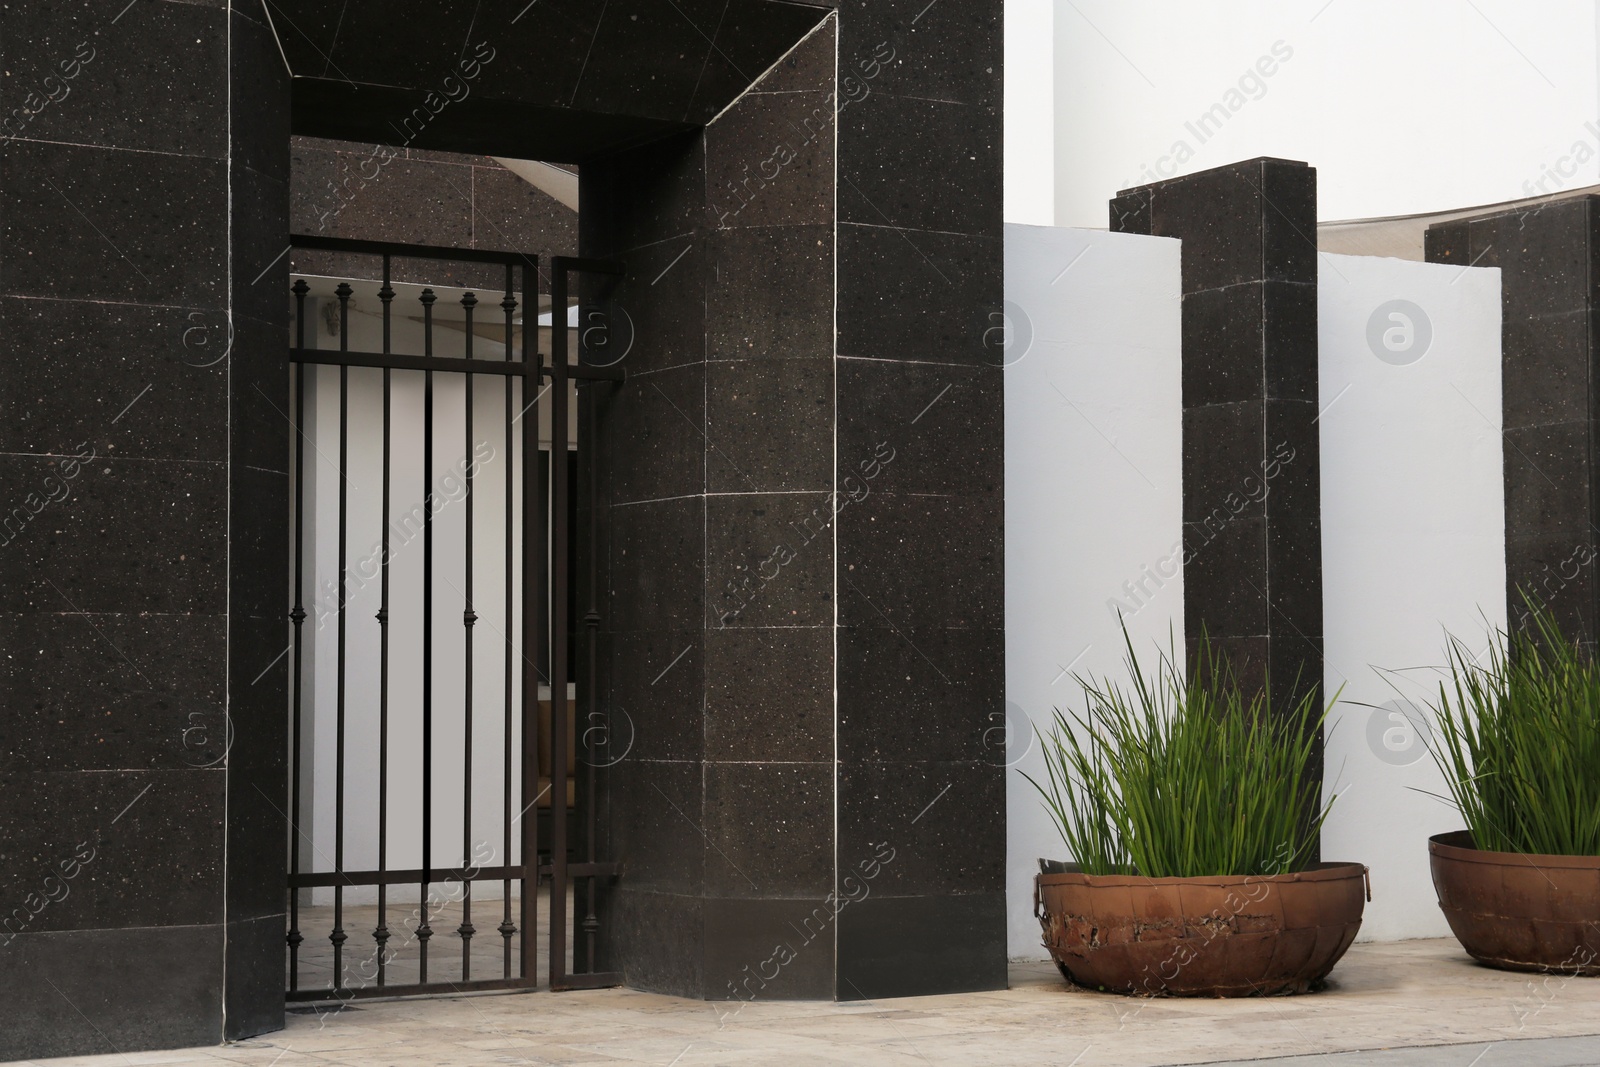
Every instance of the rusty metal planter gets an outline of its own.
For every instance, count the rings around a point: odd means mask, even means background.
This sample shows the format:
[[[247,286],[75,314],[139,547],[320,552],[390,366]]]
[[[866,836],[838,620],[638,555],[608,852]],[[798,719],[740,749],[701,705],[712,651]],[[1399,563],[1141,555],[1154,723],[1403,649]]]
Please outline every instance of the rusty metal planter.
[[[1365,900],[1365,867],[1352,863],[1327,864],[1289,875],[1162,878],[1084,874],[1073,865],[1049,864],[1049,872],[1036,876],[1035,911],[1043,926],[1044,942],[1066,979],[1078,985],[1117,993],[1218,997],[1304,993],[1316,987],[1345,953],[1359,929]]]
[[[1529,855],[1476,849],[1469,830],[1431,836],[1430,863],[1438,900],[1453,932],[1470,955],[1490,966],[1510,970],[1600,976],[1600,856]]]

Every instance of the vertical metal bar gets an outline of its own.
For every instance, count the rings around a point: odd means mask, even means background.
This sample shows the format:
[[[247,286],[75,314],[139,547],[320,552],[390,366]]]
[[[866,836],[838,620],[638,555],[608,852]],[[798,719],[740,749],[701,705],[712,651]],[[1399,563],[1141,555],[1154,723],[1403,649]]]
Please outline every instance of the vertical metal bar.
[[[299,838],[302,760],[303,623],[306,617],[303,601],[303,585],[305,484],[304,480],[305,364],[297,363],[294,368],[295,384],[295,433],[293,441],[295,461],[294,603],[289,615],[293,626],[293,650],[294,660],[292,706],[293,749],[290,804],[291,814],[289,830],[291,882],[300,872],[300,842]],[[304,937],[299,928],[298,905],[300,890],[292,885],[289,891],[289,930],[286,937],[289,953],[289,991],[298,991],[298,951]],[[305,300],[310,287],[302,277],[292,287],[296,303],[296,350],[305,348]]]
[[[568,629],[568,512],[569,506],[568,453],[568,279],[566,265],[557,257],[552,273],[552,351],[551,374],[552,416],[551,457],[551,646],[550,672],[551,680],[551,837],[550,968],[552,988],[561,985],[566,974],[567,900],[566,764],[569,740],[566,730]]]
[[[522,608],[523,628],[521,706],[521,864],[523,872],[520,903],[522,934],[520,944],[520,977],[537,982],[537,896],[539,883],[538,844],[538,656],[546,625],[539,619],[542,604],[544,565],[544,508],[539,490],[538,401],[541,391],[540,360],[532,342],[537,332],[537,288],[528,265],[520,271],[524,306],[522,402],[520,417],[523,461],[522,490]]]
[[[591,447],[588,455],[580,455],[579,460],[587,471],[587,571],[586,608],[584,619],[586,637],[587,669],[584,679],[585,738],[596,736],[591,732],[600,721],[597,696],[599,611],[597,555],[598,541],[598,450]],[[596,818],[598,761],[591,745],[583,767],[585,860],[592,863],[598,860]],[[584,963],[589,971],[596,970],[596,952],[599,923],[596,910],[598,878],[591,876],[585,880],[587,908],[581,924],[584,936]],[[580,420],[587,420],[587,434],[580,428],[580,447],[586,441],[592,446],[597,437],[598,381],[590,381],[583,389],[583,400],[579,410]],[[609,747],[609,721],[602,735]]]
[[[341,363],[339,380],[340,414],[339,451],[338,583],[336,683],[337,687],[336,730],[335,872],[342,877],[344,870],[344,816],[346,729],[346,664],[348,499],[349,390],[348,385],[348,365]],[[333,947],[333,990],[344,989],[342,948],[349,935],[343,930],[343,884],[334,884],[334,929],[330,936]],[[340,303],[340,352],[348,352],[349,301],[354,289],[342,281],[335,291]]]
[[[381,538],[381,605],[376,617],[380,628],[380,720],[378,810],[378,921],[373,936],[376,946],[376,985],[386,985],[386,944],[391,936],[386,922],[387,882],[381,876],[387,872],[387,811],[389,710],[388,706],[389,678],[388,672],[390,632],[388,626],[390,587],[389,563],[391,491],[390,453],[391,449],[391,368],[384,367],[382,386],[383,421],[381,455],[382,471]],[[387,253],[383,257],[383,285],[378,294],[382,304],[383,354],[391,353],[391,305],[396,294],[391,285],[391,257]]]
[[[432,529],[433,417],[433,371],[424,371],[424,502],[423,537],[424,541],[422,687],[422,858],[423,872],[420,901],[421,922],[417,932],[420,945],[419,982],[426,984],[428,971],[428,944],[432,934],[429,918],[428,894],[431,881],[432,747],[432,619],[433,565]],[[424,347],[426,356],[433,356],[432,308],[437,296],[431,288],[425,288],[419,297],[424,309]]]
[[[504,793],[502,818],[503,828],[502,862],[507,872],[502,886],[503,915],[499,930],[503,940],[503,978],[511,978],[511,940],[516,930],[511,911],[512,816],[513,730],[513,675],[516,646],[514,642],[514,578],[515,562],[514,519],[513,378],[508,374],[504,380],[505,418],[504,427],[505,471],[505,546],[503,563],[505,571],[505,663],[503,687],[504,703],[503,774]],[[515,278],[512,263],[506,263],[504,298],[501,303],[505,319],[505,360],[510,364],[514,351],[514,314],[518,306],[514,293]]]
[[[463,916],[457,932],[462,942],[462,980],[470,980],[470,945],[475,929],[471,921],[473,850],[471,836],[473,782],[473,626],[477,619],[473,604],[473,556],[474,522],[473,476],[474,458],[473,425],[474,377],[469,371],[465,378],[465,434],[466,456],[463,474],[465,482],[465,580],[463,617],[464,633],[464,745],[463,776]],[[473,358],[473,315],[477,300],[474,293],[466,292],[461,299],[465,315],[465,359]]]

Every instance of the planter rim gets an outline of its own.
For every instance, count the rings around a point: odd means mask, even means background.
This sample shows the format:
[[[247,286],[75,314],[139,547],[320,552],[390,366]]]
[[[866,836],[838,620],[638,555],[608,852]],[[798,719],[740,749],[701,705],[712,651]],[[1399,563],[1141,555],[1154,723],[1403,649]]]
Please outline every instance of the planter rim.
[[[1469,829],[1432,835],[1429,839],[1429,850],[1431,855],[1462,862],[1499,866],[1522,865],[1538,868],[1590,869],[1600,867],[1600,856],[1583,856],[1523,853],[1482,850],[1475,847]]]
[[[1317,882],[1364,877],[1367,868],[1363,864],[1352,862],[1325,862],[1303,871],[1277,875],[1235,875],[1152,878],[1134,875],[1090,875],[1077,870],[1035,874],[1040,886],[1078,884],[1108,888],[1195,885],[1212,885],[1226,887],[1248,884],[1273,883]]]

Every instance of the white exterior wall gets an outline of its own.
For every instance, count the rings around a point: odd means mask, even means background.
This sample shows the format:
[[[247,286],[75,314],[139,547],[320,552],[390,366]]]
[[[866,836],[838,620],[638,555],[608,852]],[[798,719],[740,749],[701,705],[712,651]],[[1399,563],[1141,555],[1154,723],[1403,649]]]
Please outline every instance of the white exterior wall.
[[[1008,937],[1012,957],[1043,957],[1038,924],[1032,913],[1032,882],[1038,857],[1063,858],[1064,845],[1023,772],[1042,777],[1042,761],[1030,727],[1048,728],[1054,708],[1082,710],[1082,692],[1072,674],[1123,676],[1124,650],[1112,599],[1130,599],[1124,584],[1144,582],[1148,594],[1126,624],[1140,654],[1153,656],[1172,639],[1183,648],[1183,585],[1174,558],[1159,585],[1149,577],[1181,540],[1180,244],[1172,239],[1057,228],[1008,225],[1005,229],[1006,294],[1013,338],[1005,373],[1006,521]]]
[[[1438,692],[1448,630],[1479,653],[1506,620],[1501,411],[1500,271],[1328,254],[1320,258],[1319,313],[1325,652],[1327,695],[1343,687],[1326,746],[1326,787],[1339,795],[1322,837],[1325,859],[1360,861],[1370,866],[1373,892],[1360,937],[1366,941],[1450,935],[1430,883],[1426,838],[1464,825],[1455,811],[1429,794],[1446,794],[1444,782],[1400,700],[1422,709]]]
[[[1368,864],[1374,892],[1361,935],[1366,941],[1448,935],[1428,877],[1426,838],[1461,825],[1458,815],[1434,797],[1444,784],[1399,702],[1420,706],[1440,682],[1447,630],[1480,649],[1506,621],[1500,397],[1500,272],[1356,257],[1323,256],[1319,310],[1326,682],[1328,696],[1343,687],[1326,748],[1326,787],[1339,796],[1323,837],[1324,857]],[[1043,766],[1030,727],[1049,725],[1054,708],[1083,707],[1073,674],[1122,676],[1123,649],[1111,603],[1135,607],[1127,625],[1141,656],[1183,643],[1183,585],[1171,553],[1182,537],[1179,244],[1169,240],[1078,230],[1009,225],[1006,230],[1006,288],[1011,337],[1006,374],[1006,445],[1009,951],[1013,957],[1042,957],[1031,889],[1038,856],[1064,857],[1064,847],[1023,771],[1039,776]]]

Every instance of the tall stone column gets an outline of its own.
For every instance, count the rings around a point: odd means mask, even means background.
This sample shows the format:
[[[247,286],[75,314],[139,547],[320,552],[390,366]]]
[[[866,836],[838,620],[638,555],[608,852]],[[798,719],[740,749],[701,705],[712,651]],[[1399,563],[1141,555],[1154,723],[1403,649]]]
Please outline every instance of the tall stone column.
[[[1593,642],[1600,633],[1600,588],[1595,565],[1600,514],[1600,456],[1597,452],[1596,370],[1600,365],[1600,344],[1593,325],[1597,304],[1594,269],[1600,250],[1600,198],[1587,196],[1515,211],[1436,224],[1425,234],[1428,261],[1502,269],[1502,388],[1508,617],[1515,627],[1526,623],[1528,610],[1522,592],[1549,609],[1567,632]]]
[[[1299,693],[1321,693],[1323,666],[1321,518],[1318,430],[1316,171],[1301,162],[1261,158],[1129,190],[1111,202],[1111,229],[1182,239],[1183,484],[1185,625],[1191,659],[1202,631],[1231,660],[1242,681],[1257,688],[1270,670],[1272,705],[1285,709]]]
[[[15,6],[6,13],[0,193],[8,208],[0,244],[0,381],[5,585],[0,617],[7,660],[0,681],[0,853],[7,857],[0,873],[0,1060],[212,1043],[282,1026],[283,794],[284,589],[289,426],[267,397],[283,394],[289,85],[276,44],[257,7],[163,2],[104,6],[77,3]]]
[[[715,998],[878,997],[1005,986],[1004,770],[984,741],[1003,712],[1003,420],[1000,360],[986,342],[1002,305],[1000,190],[1000,4],[865,4],[851,0],[705,129],[584,166],[584,254],[622,257],[630,273],[617,297],[635,322],[628,382],[598,409],[594,443],[606,488],[610,708],[627,710],[638,730],[630,758],[609,769],[611,853],[624,870],[610,898],[611,954],[631,985]]]

